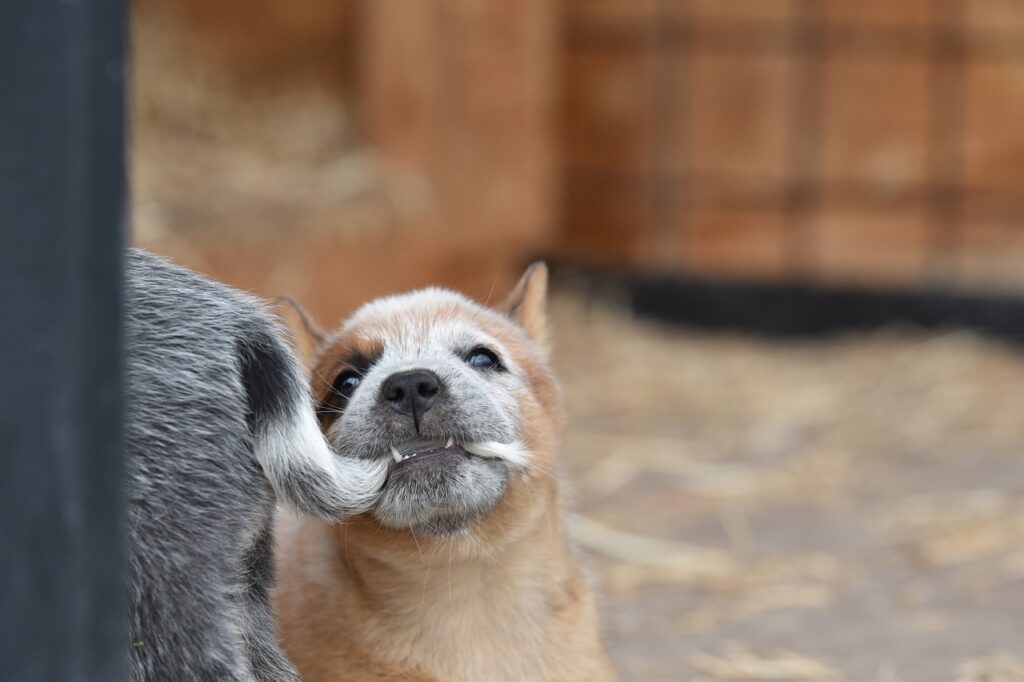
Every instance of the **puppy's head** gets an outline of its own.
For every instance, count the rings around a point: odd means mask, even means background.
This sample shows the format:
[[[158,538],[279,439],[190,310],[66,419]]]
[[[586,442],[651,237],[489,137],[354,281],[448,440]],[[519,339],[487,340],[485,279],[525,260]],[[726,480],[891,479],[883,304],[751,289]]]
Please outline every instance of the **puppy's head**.
[[[334,447],[349,456],[387,460],[391,468],[382,494],[371,514],[385,527],[451,536],[507,506],[519,486],[531,486],[531,479],[549,479],[555,447],[562,421],[561,398],[547,364],[545,304],[547,269],[539,263],[528,270],[506,302],[498,308],[487,308],[449,290],[429,289],[377,300],[362,307],[324,344],[317,359],[314,380],[321,425]]]

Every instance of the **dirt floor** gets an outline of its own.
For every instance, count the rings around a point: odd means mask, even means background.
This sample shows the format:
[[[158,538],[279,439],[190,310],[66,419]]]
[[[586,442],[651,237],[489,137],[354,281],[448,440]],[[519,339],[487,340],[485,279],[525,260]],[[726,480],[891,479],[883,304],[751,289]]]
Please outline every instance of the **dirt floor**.
[[[567,390],[572,420],[565,447],[566,471],[575,489],[576,533],[603,588],[605,628],[612,653],[625,680],[928,682],[1010,682],[1024,678],[1024,354],[962,332],[929,336],[898,329],[828,341],[796,343],[687,332],[640,321],[606,307],[562,295],[555,300],[556,365]]]

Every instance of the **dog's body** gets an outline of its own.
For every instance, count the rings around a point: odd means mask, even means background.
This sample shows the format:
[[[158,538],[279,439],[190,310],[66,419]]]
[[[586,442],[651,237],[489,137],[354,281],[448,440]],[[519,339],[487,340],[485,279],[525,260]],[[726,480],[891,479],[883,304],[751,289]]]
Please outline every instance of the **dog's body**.
[[[322,427],[336,447],[355,456],[392,461],[388,480],[374,510],[335,528],[308,518],[284,524],[279,535],[280,579],[275,599],[284,647],[307,682],[410,680],[441,682],[609,680],[615,676],[600,640],[595,600],[566,539],[558,481],[554,474],[556,450],[564,420],[560,394],[546,360],[544,304],[547,271],[537,266],[526,274],[503,311],[483,308],[454,293],[431,289],[366,305],[321,347],[313,378]]]
[[[127,372],[127,450],[131,632],[130,679],[134,682],[294,681],[296,674],[278,647],[268,594],[273,578],[271,529],[276,499],[325,519],[363,511],[373,502],[387,472],[375,462],[335,457],[318,430],[305,380],[274,322],[257,300],[143,252],[130,249],[127,258],[126,342]]]

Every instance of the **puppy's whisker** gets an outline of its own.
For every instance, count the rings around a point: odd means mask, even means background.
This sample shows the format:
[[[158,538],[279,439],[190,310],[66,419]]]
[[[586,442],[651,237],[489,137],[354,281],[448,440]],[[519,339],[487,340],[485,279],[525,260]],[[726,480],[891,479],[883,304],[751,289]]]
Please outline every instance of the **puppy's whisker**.
[[[426,563],[424,557],[422,550],[416,535],[415,530],[411,529],[410,528],[410,532],[416,546],[421,562]]]
[[[449,543],[448,566],[448,583],[449,599],[451,599],[453,594],[452,587],[452,569],[453,557],[454,543]]]

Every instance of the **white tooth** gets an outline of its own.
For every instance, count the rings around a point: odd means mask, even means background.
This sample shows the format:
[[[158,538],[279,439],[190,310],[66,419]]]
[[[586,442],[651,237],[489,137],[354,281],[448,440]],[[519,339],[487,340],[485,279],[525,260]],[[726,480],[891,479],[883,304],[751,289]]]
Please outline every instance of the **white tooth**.
[[[403,458],[395,446],[391,446],[391,453],[393,458],[396,463],[401,462]]]
[[[445,447],[448,448],[452,447],[454,441],[453,437],[449,437],[449,439],[448,439]]]

